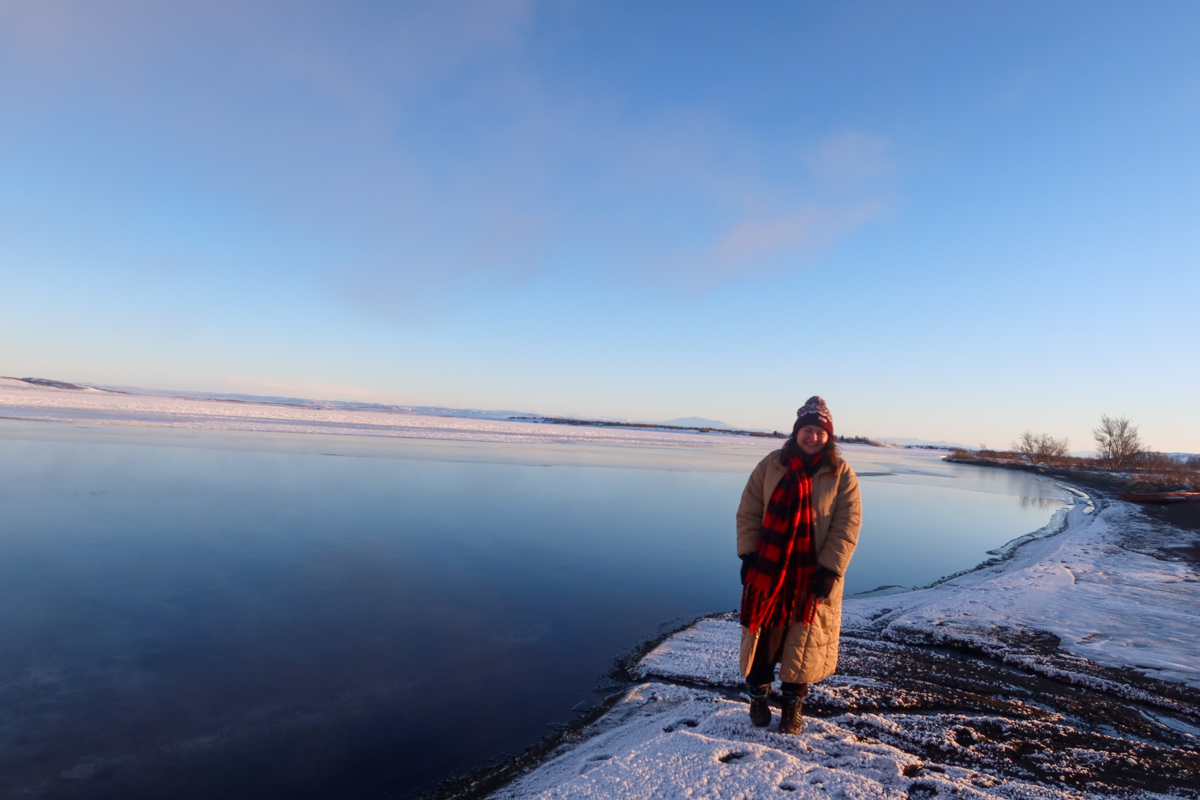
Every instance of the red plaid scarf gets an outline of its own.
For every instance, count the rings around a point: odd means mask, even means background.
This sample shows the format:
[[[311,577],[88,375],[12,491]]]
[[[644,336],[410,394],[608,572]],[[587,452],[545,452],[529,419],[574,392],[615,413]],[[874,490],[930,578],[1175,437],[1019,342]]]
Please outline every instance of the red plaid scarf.
[[[792,457],[789,462],[787,472],[774,490],[766,507],[763,529],[758,545],[757,554],[747,574],[743,589],[740,622],[754,633],[758,628],[788,626],[797,621],[797,611],[804,625],[811,625],[815,617],[816,599],[807,589],[817,564],[811,535],[815,516],[812,506],[812,481],[800,457]],[[819,460],[819,455],[809,466],[814,469]]]

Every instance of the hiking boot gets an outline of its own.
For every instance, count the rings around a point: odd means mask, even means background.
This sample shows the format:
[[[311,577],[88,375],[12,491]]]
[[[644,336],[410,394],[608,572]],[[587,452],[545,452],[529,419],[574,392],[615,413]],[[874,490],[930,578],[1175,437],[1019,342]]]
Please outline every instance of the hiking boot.
[[[755,727],[766,727],[770,724],[772,715],[768,700],[770,692],[770,686],[749,688],[750,701],[749,712],[752,723]]]
[[[778,729],[779,733],[788,734],[800,734],[803,729],[802,698],[798,696],[781,695],[781,715]]]

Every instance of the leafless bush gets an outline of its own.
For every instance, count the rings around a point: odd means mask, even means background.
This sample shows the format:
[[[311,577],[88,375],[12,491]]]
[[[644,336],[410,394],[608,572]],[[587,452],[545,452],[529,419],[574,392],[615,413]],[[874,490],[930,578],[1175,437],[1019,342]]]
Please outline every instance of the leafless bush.
[[[1068,452],[1068,438],[1057,439],[1045,433],[1035,435],[1027,429],[1022,435],[1012,446],[1012,451],[1032,464],[1041,463],[1054,464],[1066,457]]]
[[[1163,453],[1150,451],[1143,451],[1132,456],[1129,461],[1129,467],[1132,471],[1143,472],[1171,472],[1186,468],[1181,462]]]
[[[1146,450],[1139,435],[1137,426],[1127,417],[1110,418],[1106,415],[1102,415],[1098,426],[1092,431],[1100,454],[1100,458],[1108,469],[1116,471],[1125,471],[1132,466],[1136,456]]]

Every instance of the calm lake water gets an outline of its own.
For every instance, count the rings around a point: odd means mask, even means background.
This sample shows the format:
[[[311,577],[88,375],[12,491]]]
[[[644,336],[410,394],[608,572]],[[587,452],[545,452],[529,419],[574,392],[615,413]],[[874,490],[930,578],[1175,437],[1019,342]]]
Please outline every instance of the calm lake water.
[[[732,521],[748,472],[768,448],[758,441],[716,453],[665,448],[540,446],[111,428],[0,421],[0,796],[44,798],[403,798],[428,790],[440,780],[523,749],[597,699],[613,658],[673,623],[737,606],[739,594]],[[1023,473],[945,464],[927,452],[851,448],[846,455],[862,476],[865,524],[846,586],[851,593],[885,584],[920,585],[982,561],[987,551],[1044,525],[1065,498],[1057,487]]]

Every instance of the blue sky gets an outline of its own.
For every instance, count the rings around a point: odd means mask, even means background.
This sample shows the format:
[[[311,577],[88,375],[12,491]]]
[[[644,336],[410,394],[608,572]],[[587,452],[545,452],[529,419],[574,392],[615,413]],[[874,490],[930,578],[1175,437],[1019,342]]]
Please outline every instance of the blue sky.
[[[840,433],[1006,445],[1027,428],[1067,437],[1082,450],[1100,413],[1131,415],[1155,448],[1199,452],[1196,290],[1200,280],[1200,5],[1191,2],[801,3],[484,2],[402,3],[33,3],[0,1],[0,273],[6,304],[0,319],[0,373],[107,384],[445,405],[651,420],[698,415],[750,427],[785,428],[809,394],[825,395]]]

